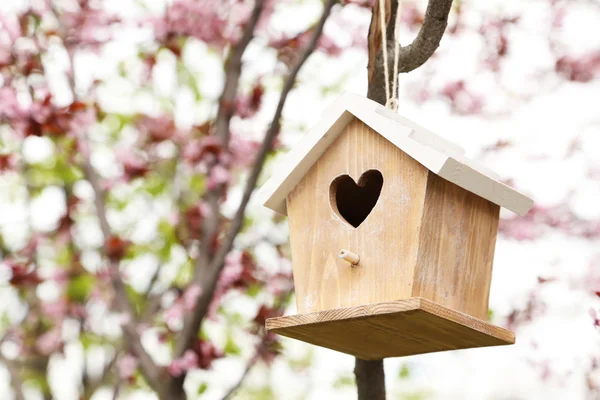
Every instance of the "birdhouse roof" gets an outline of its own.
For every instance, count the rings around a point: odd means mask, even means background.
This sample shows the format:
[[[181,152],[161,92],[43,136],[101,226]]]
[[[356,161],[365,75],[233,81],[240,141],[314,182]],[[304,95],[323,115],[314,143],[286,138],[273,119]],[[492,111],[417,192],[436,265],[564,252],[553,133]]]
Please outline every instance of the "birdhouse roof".
[[[286,197],[309,170],[316,161],[343,131],[347,124],[355,117],[435,174],[487,200],[521,215],[525,215],[533,204],[531,199],[501,182],[498,175],[477,162],[465,157],[464,150],[456,144],[443,138],[371,100],[364,97],[346,92],[336,99],[322,114],[318,122],[287,155],[284,161],[278,165],[270,179],[260,188],[259,195],[266,206],[279,213],[286,214]]]

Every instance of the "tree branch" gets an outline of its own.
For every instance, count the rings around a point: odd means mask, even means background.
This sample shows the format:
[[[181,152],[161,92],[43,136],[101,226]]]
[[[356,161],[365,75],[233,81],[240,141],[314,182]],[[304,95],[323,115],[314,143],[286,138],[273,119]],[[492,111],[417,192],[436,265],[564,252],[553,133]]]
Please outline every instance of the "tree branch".
[[[240,205],[231,223],[230,228],[212,263],[212,267],[217,268],[222,267],[226,256],[232,248],[234,240],[241,229],[243,222],[247,205],[253,192],[267,157],[273,146],[274,141],[278,134],[280,129],[281,115],[288,96],[296,81],[297,76],[306,61],[314,51],[321,36],[325,23],[330,15],[331,9],[337,0],[327,0],[324,5],[324,8],[311,39],[287,77],[284,84],[276,110],[261,146],[257,155],[252,169],[247,181]]]
[[[386,104],[385,78],[384,67],[393,72],[396,47],[394,35],[398,12],[398,2],[393,0],[385,0],[385,7],[386,25],[385,32],[381,32],[379,1],[375,1],[368,39],[369,53],[368,70],[368,97],[381,104]],[[429,0],[423,23],[416,37],[412,43],[399,49],[398,58],[399,65],[398,72],[410,72],[425,63],[433,54],[438,47],[447,26],[448,17],[453,0]],[[383,360],[366,361],[356,358],[355,371],[359,400],[385,400],[386,396]],[[384,65],[382,46],[382,35],[385,35],[388,54],[388,66]],[[390,87],[393,83],[393,74],[390,74]]]
[[[219,106],[214,123],[214,135],[221,140],[221,144],[224,149],[228,147],[230,136],[230,123],[235,111],[235,99],[238,89],[242,66],[242,58],[248,45],[254,37],[254,32],[264,8],[264,0],[255,0],[252,13],[243,30],[242,37],[232,48],[229,56],[225,64],[225,81],[223,90],[219,100]],[[204,220],[202,238],[192,280],[195,283],[202,282],[205,275],[211,273],[207,269],[213,254],[212,250],[213,240],[218,231],[220,221],[219,202],[225,189],[224,185],[220,185],[214,189],[210,190],[205,196],[205,200],[212,213]],[[179,358],[194,343],[203,315],[197,316],[195,312],[189,317],[184,319],[184,324],[178,339],[176,340],[173,358]],[[186,398],[183,389],[183,377],[171,379],[166,389],[170,399]],[[208,167],[213,168],[214,163]]]
[[[248,45],[251,41],[254,35],[254,30],[259,20],[263,10],[264,0],[255,0],[254,8],[245,28],[241,38],[234,47],[225,65],[226,76],[223,91],[219,100],[219,106],[215,122],[215,135],[221,139],[225,145],[229,139],[229,127],[230,121],[235,111],[235,98],[238,89],[242,66],[242,57]]]
[[[238,89],[242,65],[242,58],[248,45],[254,36],[254,32],[264,8],[264,0],[255,0],[253,11],[244,29],[240,40],[233,47],[225,65],[225,84],[219,102],[219,106],[214,124],[214,135],[220,139],[224,149],[228,147],[230,136],[230,122],[235,110],[235,98]],[[209,191],[204,197],[212,213],[206,218],[203,224],[203,235],[198,258],[196,264],[194,281],[208,263],[212,256],[213,239],[218,230],[220,221],[219,202],[225,189],[223,184]],[[209,169],[215,165],[216,161],[209,165]]]
[[[399,72],[409,72],[423,65],[433,54],[438,47],[447,26],[448,16],[451,9],[452,0],[429,0],[422,25],[416,37],[412,43],[399,49]],[[381,48],[381,34],[379,24],[379,6],[377,1],[374,6],[369,35],[369,59],[368,66],[369,86],[368,97],[380,103],[385,105],[385,81],[383,69],[383,60]],[[388,45],[388,67],[391,72],[393,68],[395,46],[394,39],[398,2],[391,0],[386,0],[386,16],[388,16],[386,30],[386,37]]]
[[[244,371],[239,379],[236,384],[229,389],[227,393],[223,396],[222,400],[228,400],[232,398],[232,397],[242,385],[250,371],[256,364],[259,359],[259,348],[256,352],[248,362]]]
[[[127,321],[123,325],[123,331],[126,344],[137,357],[140,364],[140,369],[147,382],[157,393],[161,393],[162,389],[159,380],[161,373],[160,369],[156,366],[151,358],[142,345],[140,335],[137,329],[137,323],[134,310],[128,298],[125,285],[120,275],[118,264],[111,263],[109,272],[111,281],[115,294],[115,303],[118,310],[126,314]],[[99,177],[91,164],[88,156],[84,156],[84,173],[86,178],[94,190],[94,201],[101,230],[105,240],[111,236],[111,232],[107,217],[104,191],[102,189]]]
[[[10,360],[6,359],[0,351],[0,361],[4,364],[8,371],[11,379],[13,388],[15,395],[15,400],[25,400],[23,389],[23,383],[22,378],[20,373],[17,369],[17,366]]]
[[[324,8],[321,16],[315,27],[314,32],[308,44],[303,50],[285,80],[276,110],[257,155],[252,169],[246,184],[240,205],[223,240],[221,245],[209,265],[198,277],[197,282],[203,290],[195,308],[184,325],[181,336],[176,344],[175,351],[176,357],[180,357],[192,343],[201,325],[202,320],[208,309],[221,271],[224,265],[225,258],[231,249],[235,238],[240,231],[242,226],[247,206],[255,187],[267,156],[280,129],[280,118],[289,93],[295,84],[297,75],[308,58],[313,53],[322,34],[323,28],[330,14],[332,8],[337,0],[327,0],[324,4]]]
[[[114,355],[109,362],[105,365],[101,374],[98,378],[93,380],[89,379],[88,374],[84,372],[83,383],[82,381],[84,398],[90,400],[97,390],[108,382],[111,376],[114,371],[119,355],[120,350],[116,350]]]

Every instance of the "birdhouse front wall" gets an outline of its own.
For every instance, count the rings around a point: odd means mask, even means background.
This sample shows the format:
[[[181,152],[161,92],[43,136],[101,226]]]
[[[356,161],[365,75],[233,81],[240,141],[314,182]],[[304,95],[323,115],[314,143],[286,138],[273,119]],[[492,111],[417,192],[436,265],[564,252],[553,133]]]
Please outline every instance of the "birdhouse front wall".
[[[330,145],[290,193],[287,198],[295,286],[298,312],[303,313],[409,298],[414,292],[413,281],[418,253],[420,228],[426,192],[428,170],[355,117],[349,122],[337,139]],[[354,267],[337,256],[342,248],[360,255],[359,267]]]

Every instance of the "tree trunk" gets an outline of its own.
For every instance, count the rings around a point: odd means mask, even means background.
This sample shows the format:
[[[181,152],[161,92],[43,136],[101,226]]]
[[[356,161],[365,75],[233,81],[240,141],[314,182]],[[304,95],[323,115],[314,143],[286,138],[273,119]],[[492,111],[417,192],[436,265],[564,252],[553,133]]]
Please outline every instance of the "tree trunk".
[[[373,8],[373,12],[368,39],[369,52],[368,73],[368,98],[385,106],[386,101],[384,65],[381,47],[382,44],[379,8],[379,2],[376,1]],[[386,398],[384,365],[383,360],[368,361],[356,358],[354,373],[355,374],[358,393],[358,400],[385,400]],[[386,0],[386,22],[387,26],[385,35],[388,43],[393,43],[394,32],[394,28],[398,4],[397,1]],[[394,58],[394,46],[388,46],[388,57]]]
[[[392,93],[394,51],[398,51],[398,72],[408,72],[414,70],[426,62],[433,54],[438,47],[447,26],[448,17],[452,4],[452,0],[429,0],[422,25],[416,38],[409,45],[396,47],[394,34],[396,26],[399,2],[395,0],[384,0],[385,27],[382,31],[379,1],[375,1],[368,37],[368,98],[383,105],[387,103],[383,53],[382,48],[382,35],[385,39],[388,54],[387,67],[389,71],[389,91]],[[386,396],[385,391],[383,360],[367,361],[356,358],[355,371],[358,392],[358,400],[385,400]]]
[[[384,364],[383,360],[368,361],[356,358],[354,373],[355,373],[359,400],[385,400],[386,396],[385,381]]]

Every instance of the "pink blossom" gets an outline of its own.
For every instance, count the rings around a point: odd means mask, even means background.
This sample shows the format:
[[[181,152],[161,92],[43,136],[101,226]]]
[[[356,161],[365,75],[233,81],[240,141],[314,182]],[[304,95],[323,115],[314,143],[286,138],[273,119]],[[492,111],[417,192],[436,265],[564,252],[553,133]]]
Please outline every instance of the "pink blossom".
[[[132,320],[131,316],[127,313],[126,312],[122,312],[117,315],[119,325],[123,326],[130,323]]]
[[[592,260],[590,265],[589,272],[584,280],[585,289],[593,294],[598,297],[600,297],[600,257],[596,256]]]
[[[171,331],[175,331],[181,329],[181,325],[184,317],[184,308],[182,302],[176,301],[170,308],[165,311],[164,318],[165,322]]]
[[[277,274],[270,278],[267,282],[267,290],[275,296],[278,296],[283,294],[288,293],[293,289],[293,281],[291,276],[287,274]]]
[[[249,118],[255,115],[259,109],[262,103],[262,99],[264,94],[264,86],[259,81],[254,86],[249,94],[241,96],[236,99],[236,113],[242,118]]]
[[[218,164],[211,168],[209,176],[207,182],[207,188],[213,189],[220,185],[228,182],[230,178],[230,174],[228,170],[220,164]]]
[[[168,370],[171,375],[175,377],[181,376],[183,373],[188,371],[198,366],[198,357],[196,353],[191,350],[187,350],[181,358],[173,360],[168,367]]]
[[[589,310],[589,315],[592,317],[594,326],[596,327],[600,327],[600,317],[596,311],[595,309],[591,308]]]
[[[148,163],[144,160],[130,148],[121,148],[117,150],[117,158],[122,162],[124,171],[124,177],[126,181],[145,176],[149,171]]]
[[[45,333],[38,338],[36,342],[36,346],[39,351],[44,355],[48,355],[55,351],[59,349],[62,344],[61,333],[60,326],[56,326],[51,330]]]
[[[233,283],[239,279],[243,272],[244,268],[242,262],[242,253],[231,253],[226,256],[225,265],[221,274],[219,278],[219,286],[226,287],[230,287]]]
[[[50,277],[50,279],[54,280],[55,282],[59,284],[63,284],[67,283],[70,277],[69,272],[65,269],[59,268],[54,271]]]
[[[11,64],[12,58],[11,50],[10,45],[4,45],[0,40],[0,66],[8,65]]]
[[[215,45],[220,47],[224,45],[224,35],[227,22],[222,12],[224,7],[221,3],[230,3],[214,0],[176,0],[167,10],[164,17],[153,20],[155,35],[159,41],[166,41],[171,36],[190,36],[203,41],[211,45]],[[202,20],[202,24],[197,22]]]
[[[89,7],[87,4],[79,10],[61,14],[60,21],[61,26],[66,32],[66,36],[65,41],[67,45],[72,46],[82,45],[85,46],[91,46],[95,48],[109,40],[111,37],[110,26],[119,21],[117,18],[106,13],[106,11],[100,8],[96,9]]]
[[[12,154],[0,154],[0,172],[14,169],[17,164],[16,157]]]
[[[236,166],[248,166],[254,161],[256,152],[257,152],[259,146],[259,142],[244,139],[237,135],[233,135],[229,144],[232,159]]]
[[[167,223],[172,226],[175,226],[179,224],[180,222],[180,216],[179,211],[172,211],[167,217]]]
[[[178,377],[182,375],[184,371],[182,365],[182,363],[177,359],[171,362],[167,368],[168,371],[171,376]]]
[[[74,114],[70,121],[69,126],[69,134],[76,138],[80,138],[85,132],[91,126],[95,124],[97,119],[96,113],[94,109],[90,107],[83,111],[78,112]]]
[[[211,367],[212,363],[215,359],[223,357],[223,352],[215,347],[212,342],[205,340],[199,339],[193,347],[196,355],[197,355],[197,366],[203,369],[207,369]]]
[[[264,31],[268,26],[269,21],[274,13],[277,0],[265,0],[263,3],[263,10],[257,25],[257,31],[260,32]],[[245,21],[249,18],[250,14],[249,10],[245,15],[245,19],[239,18],[239,25],[243,26]]]
[[[18,18],[16,18],[16,14],[12,14],[0,13],[0,37],[2,33],[6,33],[8,40],[12,43],[21,36],[21,30]]]
[[[26,112],[19,102],[17,98],[17,94],[15,90],[11,87],[2,87],[0,90],[0,121],[5,120],[10,120],[19,118],[23,118],[26,116]]]
[[[174,331],[180,329],[185,313],[192,311],[195,306],[198,299],[202,292],[200,285],[193,284],[184,291],[181,297],[177,298],[171,307],[165,312],[164,316],[165,322],[169,328],[169,329]]]
[[[330,56],[334,57],[339,56],[342,52],[342,48],[336,44],[334,40],[331,37],[323,35],[320,39],[318,44],[318,48],[325,53]]]
[[[29,108],[29,114],[31,118],[38,123],[43,123],[49,119],[52,114],[52,109],[51,105],[47,99],[42,100],[44,101],[37,101],[31,104]]]
[[[449,100],[454,111],[461,114],[473,114],[481,112],[483,105],[483,99],[478,95],[468,89],[465,81],[461,80],[458,81],[450,82],[442,89],[441,94]]]
[[[68,305],[65,299],[61,299],[54,301],[50,302],[46,301],[41,303],[41,309],[43,314],[47,317],[54,320],[62,320],[68,312]]]
[[[202,293],[202,290],[200,286],[196,284],[193,284],[185,290],[182,297],[183,307],[185,311],[192,311],[195,306],[198,299]]]
[[[240,32],[240,27],[244,25],[251,13],[251,8],[248,2],[244,2],[233,0],[176,0],[169,7],[163,17],[151,20],[154,27],[156,39],[162,42],[169,42],[174,37],[184,36],[193,37],[215,47],[222,48],[228,43],[238,39]],[[272,14],[275,2],[271,0],[265,3],[265,11],[262,16],[261,25]]]
[[[515,218],[508,220],[501,220],[499,230],[499,231],[508,237],[513,238],[517,240],[532,240],[537,238],[540,233],[538,228],[534,222],[530,220],[521,218]]]
[[[194,164],[200,160],[202,152],[202,147],[199,140],[193,140],[188,142],[184,145],[183,152],[183,158],[190,164]]]
[[[81,304],[72,304],[70,308],[70,315],[76,318],[79,318],[84,319],[88,317],[88,313],[86,308],[85,305]]]
[[[200,235],[202,231],[203,227],[203,223],[206,218],[212,214],[212,211],[210,206],[201,200],[198,204],[192,206],[185,211],[185,216],[184,221],[191,231],[193,236]]]
[[[200,140],[194,140],[187,143],[186,144],[183,151],[183,156],[186,161],[191,164],[194,164],[206,159],[207,155],[217,156],[223,151],[222,140],[214,136],[207,136]]]
[[[150,140],[154,142],[160,142],[169,139],[178,133],[173,119],[168,116],[164,115],[157,117],[141,116],[136,122],[136,126],[141,133],[149,137]]]
[[[120,378],[123,379],[128,379],[132,377],[136,372],[138,363],[136,358],[130,354],[127,354],[119,359],[117,366]]]
[[[578,57],[568,56],[563,56],[556,61],[555,68],[556,72],[563,76],[570,81],[581,82],[589,82],[600,74],[600,51],[595,52]]]
[[[205,218],[210,216],[211,214],[212,216],[212,210],[210,206],[210,205],[203,201],[200,201],[197,206],[201,216],[202,216]]]

